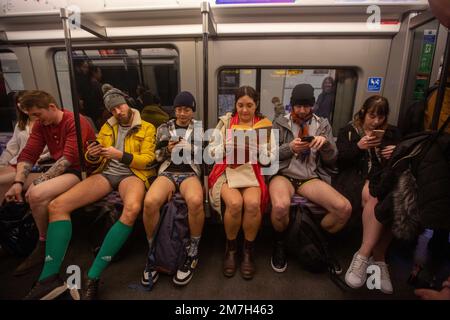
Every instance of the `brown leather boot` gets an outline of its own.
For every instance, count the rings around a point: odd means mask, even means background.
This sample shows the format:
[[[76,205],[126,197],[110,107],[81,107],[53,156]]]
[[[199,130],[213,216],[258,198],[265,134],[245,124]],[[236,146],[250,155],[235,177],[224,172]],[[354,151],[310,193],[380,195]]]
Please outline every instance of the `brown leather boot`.
[[[223,263],[223,273],[226,277],[230,277],[234,276],[235,273],[237,268],[237,243],[236,239],[232,240],[227,239],[225,255]]]
[[[254,241],[252,241],[244,240],[243,257],[240,270],[241,274],[244,279],[248,280],[252,279],[255,273],[254,254]]]

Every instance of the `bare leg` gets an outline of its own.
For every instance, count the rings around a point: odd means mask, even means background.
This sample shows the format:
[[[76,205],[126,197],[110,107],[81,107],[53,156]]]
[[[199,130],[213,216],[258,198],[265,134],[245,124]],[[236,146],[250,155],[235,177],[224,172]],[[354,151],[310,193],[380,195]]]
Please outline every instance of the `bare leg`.
[[[188,212],[189,228],[191,237],[200,237],[202,233],[205,218],[203,206],[203,190],[200,182],[197,177],[190,177],[183,181],[180,186],[180,192],[182,196],[185,200],[187,204],[188,208]]]
[[[275,231],[280,232],[284,231],[288,227],[289,221],[289,213],[291,200],[293,196],[295,191],[292,185],[289,180],[282,176],[275,176],[271,181],[269,186],[269,190],[272,206],[271,217],[271,221]]]
[[[260,209],[260,205],[261,189],[258,187],[249,187],[242,190],[242,195],[244,206],[243,222],[244,238],[249,241],[254,241],[256,237],[260,227],[262,218],[262,214]]]
[[[383,230],[381,236],[379,240],[373,249],[373,255],[374,261],[380,261],[384,262],[385,260],[385,256],[388,248],[393,238],[391,230],[387,228],[383,227]]]
[[[48,221],[48,206],[51,201],[61,194],[68,190],[75,185],[80,182],[79,178],[73,174],[63,174],[63,175],[56,177],[35,186],[34,185],[30,186],[31,189],[27,192],[28,196],[28,200],[35,221],[41,237],[45,237],[47,231]],[[75,198],[74,202],[78,203],[81,199]],[[93,190],[87,189],[91,191]]]
[[[145,196],[144,203],[143,221],[147,237],[147,239],[151,239],[154,237],[154,233],[159,221],[160,215],[160,209],[162,205],[170,199],[172,195],[175,191],[175,186],[171,180],[164,176],[159,176],[152,184],[147,192]]]
[[[228,187],[228,184],[223,184],[221,191],[221,196],[224,202],[226,207],[224,217],[224,225],[226,236],[228,240],[232,240],[236,239],[241,226],[242,216],[242,212],[243,200],[241,194],[239,190]]]
[[[321,224],[322,228],[330,233],[336,233],[344,227],[351,215],[351,206],[350,202],[330,185],[318,179],[314,179],[300,186],[297,192],[309,200],[321,206],[327,210],[328,214],[322,219]]]
[[[7,166],[7,167],[0,168],[0,204],[3,203],[4,198],[4,194],[8,191],[14,181],[16,173],[16,169],[15,168],[11,166]],[[31,173],[27,178],[24,185],[24,190],[27,190],[31,183],[39,176],[40,176],[40,173]]]
[[[363,198],[367,199],[366,204],[363,209],[362,219],[363,225],[363,238],[361,246],[359,250],[359,254],[367,258],[372,254],[372,251],[379,240],[382,233],[383,226],[378,221],[375,216],[374,209],[376,205],[378,200],[370,195],[368,191],[368,183],[366,183],[363,189]]]
[[[69,189],[72,182],[74,184],[80,180],[74,175],[70,174],[66,174],[50,180],[30,189],[29,199],[35,197],[41,196],[39,192],[46,193],[42,196],[50,202],[48,208],[49,216],[48,218],[50,222],[70,220],[70,213],[75,209],[98,200],[108,193],[111,189],[107,180],[103,177],[99,175],[95,175],[88,178],[82,182]],[[70,240],[70,236],[67,231],[61,235],[57,233],[49,236],[49,241],[45,244],[44,239],[41,239],[33,252],[16,270],[16,274],[26,273],[32,268],[43,262],[44,258],[45,250],[50,250],[53,255],[55,246],[61,245],[66,249]],[[46,267],[41,277],[46,277],[57,271],[60,267],[60,263],[53,263],[51,267]],[[47,229],[47,208],[44,209],[45,216],[40,217],[40,223],[45,226],[45,232]],[[51,187],[55,188],[54,180],[58,189],[47,191]],[[59,258],[63,259],[65,250]],[[63,194],[57,196],[58,192]],[[42,185],[45,188],[38,188]],[[55,252],[61,253],[59,250]],[[37,213],[33,212],[34,216]],[[61,262],[60,260],[54,260]]]
[[[133,226],[136,219],[138,215],[142,208],[142,203],[145,193],[145,186],[142,180],[135,176],[130,176],[121,181],[118,189],[124,205],[122,214],[119,220],[124,224],[128,226]]]
[[[99,200],[112,191],[112,189],[107,179],[99,174],[95,174],[82,181],[50,202],[48,207],[49,215],[49,221],[51,222],[67,220],[71,219],[71,212],[78,208],[85,206]]]

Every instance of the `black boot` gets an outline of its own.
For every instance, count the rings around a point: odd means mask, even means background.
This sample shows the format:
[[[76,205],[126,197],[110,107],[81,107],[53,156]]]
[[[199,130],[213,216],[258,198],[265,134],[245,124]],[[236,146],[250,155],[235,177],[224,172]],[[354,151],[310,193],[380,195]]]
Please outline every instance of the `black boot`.
[[[83,299],[84,300],[97,300],[98,298],[98,291],[100,279],[88,279],[86,284],[86,288],[84,292]]]

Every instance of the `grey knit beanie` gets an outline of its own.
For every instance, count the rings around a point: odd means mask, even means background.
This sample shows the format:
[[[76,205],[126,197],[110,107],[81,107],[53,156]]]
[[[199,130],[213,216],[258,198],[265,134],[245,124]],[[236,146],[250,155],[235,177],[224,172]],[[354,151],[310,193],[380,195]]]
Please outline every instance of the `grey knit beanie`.
[[[111,86],[110,84],[105,83],[102,87],[104,103],[106,109],[111,112],[113,108],[119,105],[123,104],[127,104],[127,102],[125,98],[126,96],[127,95],[120,90]]]

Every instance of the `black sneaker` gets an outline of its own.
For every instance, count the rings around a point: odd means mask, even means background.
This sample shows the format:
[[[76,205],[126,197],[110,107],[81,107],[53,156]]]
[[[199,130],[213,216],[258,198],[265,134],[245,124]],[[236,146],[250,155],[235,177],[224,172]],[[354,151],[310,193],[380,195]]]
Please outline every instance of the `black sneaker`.
[[[285,249],[284,244],[282,241],[276,241],[274,245],[273,252],[271,259],[271,265],[274,271],[280,273],[284,272],[287,268],[287,258]]]
[[[330,257],[330,267],[332,267],[334,271],[334,273],[338,275],[342,274],[343,271],[341,266],[338,260],[334,257]]]
[[[86,288],[83,293],[83,300],[97,300],[98,298],[98,291],[100,279],[88,279],[86,284]]]
[[[41,281],[36,282],[33,287],[24,299],[25,300],[52,300],[56,298],[65,292],[68,288],[65,282],[57,275],[53,275]]]
[[[141,284],[145,287],[149,287],[151,286],[156,283],[156,282],[159,278],[159,272],[155,270],[151,270],[146,266],[143,272],[141,280]],[[152,285],[150,283],[150,275],[152,278]]]
[[[189,256],[187,256],[184,263],[183,264],[177,271],[177,272],[173,278],[173,282],[177,285],[182,286],[186,285],[189,283],[193,276],[193,272],[197,265],[198,261],[198,256],[193,257]]]

